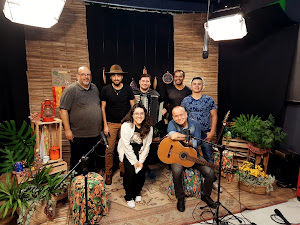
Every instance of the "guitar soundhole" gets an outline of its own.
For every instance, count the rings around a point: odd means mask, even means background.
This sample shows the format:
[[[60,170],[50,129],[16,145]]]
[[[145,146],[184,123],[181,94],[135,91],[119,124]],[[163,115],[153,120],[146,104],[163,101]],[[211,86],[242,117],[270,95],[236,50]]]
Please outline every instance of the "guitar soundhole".
[[[181,152],[180,155],[180,159],[182,160],[186,160],[187,158],[187,153],[185,152]]]

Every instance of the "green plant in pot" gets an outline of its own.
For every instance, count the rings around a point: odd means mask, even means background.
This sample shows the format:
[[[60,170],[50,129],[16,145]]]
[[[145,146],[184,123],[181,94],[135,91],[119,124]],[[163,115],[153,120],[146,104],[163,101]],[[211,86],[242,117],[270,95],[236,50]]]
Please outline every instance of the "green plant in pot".
[[[275,125],[275,121],[274,117],[270,114],[267,120],[262,120],[260,116],[248,115],[240,114],[242,115],[232,120],[236,123],[231,127],[231,131],[237,136],[248,141],[254,144],[254,146],[263,149],[270,149],[276,146],[276,144],[281,143],[285,138],[287,134],[283,132],[281,128]]]
[[[26,160],[28,167],[32,164],[34,157],[34,150],[36,135],[32,135],[33,129],[24,121],[19,130],[17,127],[15,121],[11,120],[9,121],[5,121],[2,123],[0,123],[0,149],[2,161],[0,165],[0,173],[8,173],[14,171],[14,164],[17,162],[21,162]],[[2,145],[5,148],[1,148]]]
[[[22,210],[27,210],[25,209],[29,208],[28,200],[32,198],[31,193],[26,191],[24,191],[26,187],[28,184],[28,179],[23,183],[18,185],[15,176],[11,185],[8,172],[7,172],[6,177],[6,182],[4,185],[1,181],[0,184],[0,202],[3,202],[1,206],[0,207],[0,214],[3,219],[11,208],[12,212],[11,216],[13,216],[17,209],[18,208]]]

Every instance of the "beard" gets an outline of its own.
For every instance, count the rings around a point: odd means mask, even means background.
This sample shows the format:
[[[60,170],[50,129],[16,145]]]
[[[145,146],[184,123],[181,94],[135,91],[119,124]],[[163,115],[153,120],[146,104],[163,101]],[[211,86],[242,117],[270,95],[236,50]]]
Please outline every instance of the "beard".
[[[117,83],[113,82],[114,85],[116,86],[120,86],[121,84],[121,82]]]

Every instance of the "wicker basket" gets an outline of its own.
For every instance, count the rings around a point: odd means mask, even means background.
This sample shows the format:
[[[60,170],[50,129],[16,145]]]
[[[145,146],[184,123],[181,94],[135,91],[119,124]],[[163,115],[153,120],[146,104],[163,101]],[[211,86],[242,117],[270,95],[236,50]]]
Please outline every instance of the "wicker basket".
[[[244,191],[250,192],[251,193],[263,195],[267,193],[266,191],[266,187],[260,186],[258,186],[248,185],[243,182],[239,182],[238,184],[240,189]]]
[[[44,210],[47,204],[45,200],[38,202],[37,206],[36,206],[35,210],[34,210],[30,220],[29,225],[38,225],[46,222],[50,220],[44,212]],[[56,203],[55,199],[52,195],[51,198],[54,202],[54,205],[52,206],[53,212],[53,218],[55,217]],[[27,217],[28,212],[29,214],[29,209],[27,209],[25,213],[24,220],[23,219],[23,224],[25,224]]]

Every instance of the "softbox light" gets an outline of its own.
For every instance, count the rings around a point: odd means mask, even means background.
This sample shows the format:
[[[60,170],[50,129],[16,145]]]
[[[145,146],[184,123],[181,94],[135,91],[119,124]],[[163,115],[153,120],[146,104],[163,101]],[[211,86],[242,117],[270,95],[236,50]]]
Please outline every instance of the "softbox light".
[[[57,23],[64,7],[66,0],[6,0],[3,11],[6,18],[7,18],[13,22],[27,25],[45,28],[49,28]]]
[[[218,12],[214,14],[214,18],[209,19],[204,25],[204,27],[207,31],[209,35],[214,41],[227,40],[236,39],[240,39],[247,35],[247,30],[245,20],[242,15],[241,13],[237,13],[236,14],[236,9],[234,14],[230,14],[232,10],[227,9],[222,11],[221,16],[218,16]],[[224,14],[228,14],[229,15],[224,15]]]

